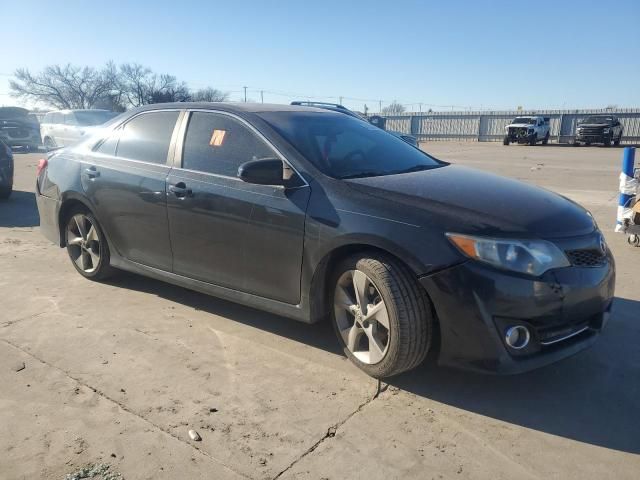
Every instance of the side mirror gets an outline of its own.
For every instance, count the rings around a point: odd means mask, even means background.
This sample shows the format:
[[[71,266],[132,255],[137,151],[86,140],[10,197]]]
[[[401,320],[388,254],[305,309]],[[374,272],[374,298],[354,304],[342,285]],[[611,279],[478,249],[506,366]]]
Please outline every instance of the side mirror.
[[[266,159],[252,160],[240,165],[237,176],[245,182],[254,184],[269,185],[285,185],[284,174],[284,169],[282,160],[274,158],[268,158]]]

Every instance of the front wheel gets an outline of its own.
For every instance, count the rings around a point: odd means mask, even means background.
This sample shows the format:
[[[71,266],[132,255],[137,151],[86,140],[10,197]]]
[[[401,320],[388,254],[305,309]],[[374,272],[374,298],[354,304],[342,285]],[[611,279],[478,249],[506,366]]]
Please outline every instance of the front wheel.
[[[531,146],[535,146],[537,142],[537,134],[535,134],[530,138],[529,145]]]
[[[110,264],[110,252],[105,236],[96,219],[91,213],[82,208],[73,210],[66,220],[66,249],[75,268],[83,277],[94,280],[102,280],[110,276],[114,271]]]
[[[542,142],[543,145],[547,145],[549,141],[550,135],[551,134],[547,133]]]
[[[503,145],[508,146],[510,144],[510,140],[508,136],[505,136],[503,140]]]
[[[609,137],[605,137],[603,141],[603,145],[606,147],[610,147],[611,145],[611,138]]]
[[[347,357],[370,376],[377,378],[389,377],[414,368],[424,360],[431,346],[434,319],[429,299],[413,274],[403,265],[394,259],[375,254],[352,256],[340,263],[334,272],[331,283],[334,287],[332,317],[335,331]]]

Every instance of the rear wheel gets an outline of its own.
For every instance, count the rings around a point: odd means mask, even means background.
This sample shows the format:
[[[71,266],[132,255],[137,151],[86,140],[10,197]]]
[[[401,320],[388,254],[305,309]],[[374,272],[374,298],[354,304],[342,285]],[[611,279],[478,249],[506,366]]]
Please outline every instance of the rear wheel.
[[[542,142],[543,145],[547,145],[549,141],[550,136],[549,131],[544,138]]]
[[[114,270],[110,264],[110,253],[106,239],[95,217],[85,209],[79,208],[74,210],[67,216],[66,227],[66,245],[68,254],[75,268],[83,277],[95,280],[102,280],[113,274]]]
[[[614,146],[619,146],[621,142],[621,134],[620,134],[617,139],[613,141]]]
[[[537,142],[537,134],[532,134],[534,135],[530,138],[529,143],[530,146],[535,146]]]
[[[374,254],[351,256],[339,264],[332,278],[334,288],[332,317],[335,330],[345,353],[353,363],[372,377],[379,378],[388,377],[414,368],[424,360],[430,347],[434,322],[430,302],[415,277],[404,265],[388,257]]]

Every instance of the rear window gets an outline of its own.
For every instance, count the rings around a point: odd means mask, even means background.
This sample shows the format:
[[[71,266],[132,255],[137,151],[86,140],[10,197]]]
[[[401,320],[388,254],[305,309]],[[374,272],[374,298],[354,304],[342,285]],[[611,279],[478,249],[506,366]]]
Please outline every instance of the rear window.
[[[75,118],[78,125],[83,126],[93,126],[100,125],[104,123],[118,115],[119,114],[115,112],[103,111],[78,111],[74,112]]]
[[[161,164],[166,164],[172,134],[178,117],[178,111],[165,111],[161,112],[151,112],[142,114],[134,118],[123,127],[118,144],[116,153],[118,157],[147,162]]]

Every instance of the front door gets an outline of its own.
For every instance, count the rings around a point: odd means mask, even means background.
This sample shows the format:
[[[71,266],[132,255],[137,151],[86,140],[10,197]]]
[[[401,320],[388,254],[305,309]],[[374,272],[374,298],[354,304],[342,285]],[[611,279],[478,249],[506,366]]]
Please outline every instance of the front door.
[[[134,262],[168,271],[172,269],[172,254],[169,241],[166,199],[166,180],[171,168],[167,163],[172,134],[179,115],[179,111],[156,111],[144,113],[134,117],[103,142],[92,155],[86,157],[82,163],[82,182],[86,193],[94,204],[98,218],[114,248],[123,257]]]
[[[175,273],[202,281],[293,304],[300,302],[300,282],[305,216],[309,195],[309,186],[287,189],[273,186],[248,184],[237,178],[238,166],[252,159],[281,157],[261,136],[243,121],[228,114],[208,112],[192,112],[188,120],[182,153],[182,168],[174,168],[167,178],[169,226]]]

